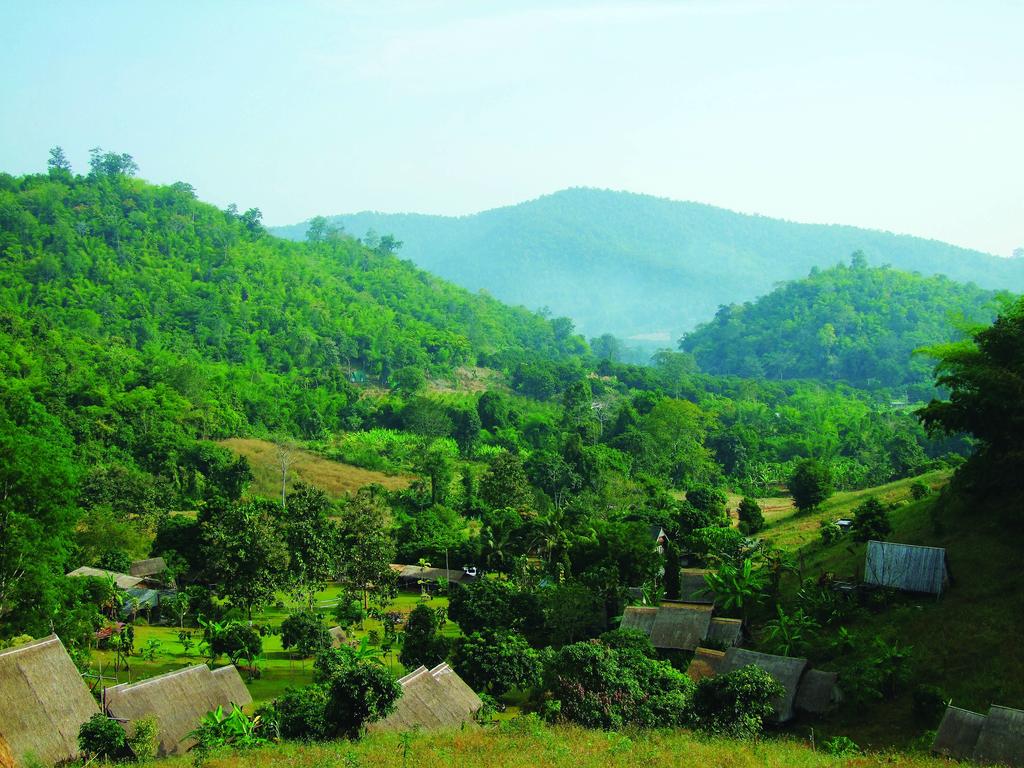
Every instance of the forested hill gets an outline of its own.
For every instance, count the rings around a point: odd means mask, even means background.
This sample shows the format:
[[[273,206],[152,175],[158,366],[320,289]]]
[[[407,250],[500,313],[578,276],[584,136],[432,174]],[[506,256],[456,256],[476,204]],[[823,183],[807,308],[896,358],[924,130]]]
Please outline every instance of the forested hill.
[[[256,370],[289,375],[346,368],[374,383],[387,384],[395,371],[409,366],[438,374],[495,354],[552,357],[578,345],[569,326],[467,291],[427,274],[393,255],[386,242],[371,250],[349,237],[334,235],[312,244],[296,244],[265,234],[258,211],[221,210],[197,201],[190,185],[154,186],[136,178],[112,154],[107,167],[99,165],[87,176],[73,176],[66,170],[17,178],[0,173],[0,310],[80,337],[153,353],[160,349],[189,354],[208,362],[240,364]]]
[[[997,313],[997,293],[937,276],[927,277],[883,267],[869,267],[861,254],[855,254],[849,267],[841,264],[828,270],[813,270],[807,278],[788,283],[752,303],[723,306],[712,320],[684,337],[680,347],[693,354],[705,372],[756,378],[841,380],[859,387],[906,387],[912,399],[927,399],[931,394],[934,360],[912,354],[918,348],[962,338],[964,323],[990,323]]]
[[[777,282],[803,277],[813,267],[826,268],[862,249],[870,264],[944,275],[959,281],[970,280],[985,288],[1024,291],[1024,260],[1010,260],[929,240],[845,226],[804,224],[741,214],[710,206],[627,193],[588,189],[569,189],[528,202],[459,218],[410,214],[357,213],[329,219],[359,237],[370,229],[404,240],[403,255],[421,267],[472,290],[484,289],[503,300],[572,317],[589,336],[610,332],[620,336],[663,332],[663,339],[673,339],[711,318],[720,305],[751,300],[770,291]],[[306,223],[272,230],[281,236],[302,239]]]

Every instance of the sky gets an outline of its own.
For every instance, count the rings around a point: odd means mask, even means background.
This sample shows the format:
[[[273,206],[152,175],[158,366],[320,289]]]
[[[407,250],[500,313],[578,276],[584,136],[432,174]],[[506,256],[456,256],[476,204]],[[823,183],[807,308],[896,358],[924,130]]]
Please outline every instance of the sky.
[[[0,170],[16,174],[44,170],[49,147],[59,144],[83,172],[92,146],[134,155],[143,177],[155,182],[188,181],[210,203],[260,208],[267,224],[289,224],[315,215],[371,210],[459,215],[522,201],[574,185],[627,190],[800,221],[850,224],[930,237],[1004,256],[1024,244],[1024,2],[697,0],[610,2],[574,0],[303,2],[61,2],[5,0],[0,9]]]

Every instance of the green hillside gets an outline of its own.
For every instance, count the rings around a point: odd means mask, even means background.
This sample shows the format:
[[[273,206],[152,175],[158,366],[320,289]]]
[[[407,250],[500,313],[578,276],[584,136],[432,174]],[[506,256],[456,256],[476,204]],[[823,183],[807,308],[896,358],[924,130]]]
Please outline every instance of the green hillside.
[[[722,306],[713,319],[685,336],[680,347],[695,356],[702,369],[710,373],[738,375],[747,378],[808,378],[843,381],[863,388],[908,388],[911,400],[927,399],[933,383],[933,360],[912,354],[919,348],[962,338],[964,326],[990,323],[997,313],[996,293],[938,276],[927,277],[883,267],[869,267],[858,254],[850,266],[838,265],[786,284],[751,303]]]
[[[712,317],[720,305],[751,300],[770,291],[777,282],[804,277],[812,267],[826,268],[862,249],[871,265],[887,265],[928,275],[941,273],[956,281],[973,281],[983,288],[1024,291],[1024,261],[1009,260],[931,240],[846,226],[804,224],[743,214],[700,204],[598,189],[570,189],[512,206],[459,217],[364,212],[331,217],[330,221],[361,238],[368,229],[392,234],[404,242],[402,254],[423,268],[473,290],[484,289],[503,300],[572,317],[590,337],[609,332],[622,336],[661,333],[664,344]],[[283,236],[302,240],[307,224],[274,229]]]

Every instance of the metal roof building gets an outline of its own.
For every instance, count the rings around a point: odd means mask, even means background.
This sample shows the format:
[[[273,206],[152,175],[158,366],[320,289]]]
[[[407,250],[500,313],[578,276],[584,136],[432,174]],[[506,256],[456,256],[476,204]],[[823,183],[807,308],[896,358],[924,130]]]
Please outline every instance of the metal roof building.
[[[866,583],[910,592],[940,595],[948,582],[948,573],[945,550],[940,548],[876,541],[868,541],[864,579]]]

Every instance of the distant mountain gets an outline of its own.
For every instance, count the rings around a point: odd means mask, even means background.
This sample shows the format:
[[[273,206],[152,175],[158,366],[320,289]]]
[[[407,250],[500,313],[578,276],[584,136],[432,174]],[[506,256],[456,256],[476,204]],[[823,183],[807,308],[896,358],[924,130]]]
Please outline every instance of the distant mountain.
[[[947,276],[957,281],[972,281],[984,288],[1024,291],[1024,260],[1006,259],[936,241],[846,226],[805,224],[738,213],[706,205],[596,189],[569,189],[524,203],[462,217],[364,212],[331,217],[331,222],[357,237],[372,229],[405,241],[401,255],[424,269],[472,290],[484,289],[501,300],[574,318],[580,330],[592,337],[608,331],[620,336],[653,335],[672,347],[682,333],[711,318],[720,305],[751,300],[770,291],[777,282],[804,277],[812,267],[828,268],[861,249],[871,265],[889,264],[900,269]],[[270,230],[281,237],[303,239],[306,223]]]
[[[912,354],[918,348],[961,339],[963,323],[990,323],[997,313],[997,293],[937,276],[926,277],[889,268],[868,267],[862,257],[854,256],[850,266],[840,265],[824,271],[813,270],[809,277],[783,285],[750,304],[723,306],[712,320],[683,337],[681,347],[694,355],[706,373],[777,379],[809,378],[827,381],[842,381],[858,387],[904,388],[912,400],[928,399],[932,393],[934,360]]]

